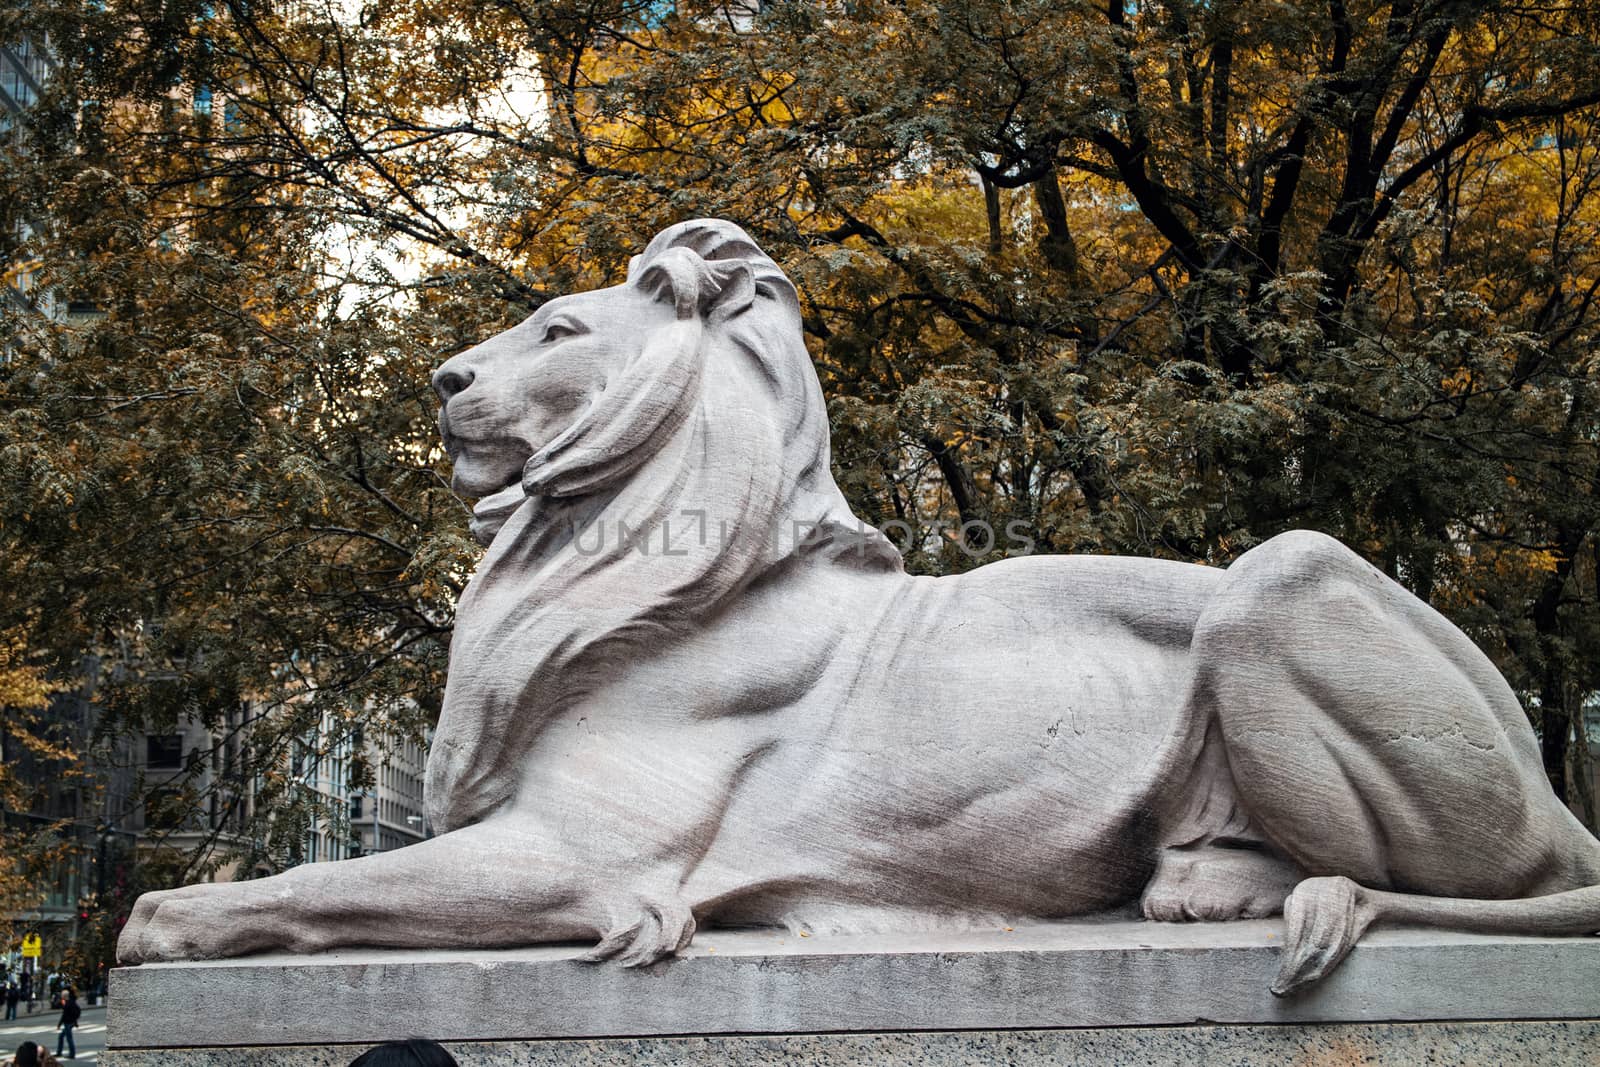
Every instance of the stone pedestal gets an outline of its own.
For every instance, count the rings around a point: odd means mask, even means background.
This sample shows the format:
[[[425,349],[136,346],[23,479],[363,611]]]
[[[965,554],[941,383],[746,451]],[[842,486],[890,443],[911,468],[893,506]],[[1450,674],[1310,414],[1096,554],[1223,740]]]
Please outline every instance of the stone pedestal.
[[[345,1064],[370,1043],[408,1035],[460,1044],[464,1064],[594,1064],[917,1063],[1195,1062],[1225,1055],[1235,1063],[1356,1062],[1371,1054],[1383,1062],[1594,1063],[1600,1048],[1600,939],[1486,936],[1415,930],[1374,930],[1327,982],[1289,999],[1270,996],[1283,928],[1276,920],[1188,926],[1122,921],[1066,923],[952,933],[805,938],[763,931],[703,932],[685,957],[637,971],[577,962],[578,947],[554,946],[493,952],[345,950],[318,956],[279,955],[203,963],[157,964],[113,972],[106,1062],[121,1067],[173,1062],[222,1065]]]

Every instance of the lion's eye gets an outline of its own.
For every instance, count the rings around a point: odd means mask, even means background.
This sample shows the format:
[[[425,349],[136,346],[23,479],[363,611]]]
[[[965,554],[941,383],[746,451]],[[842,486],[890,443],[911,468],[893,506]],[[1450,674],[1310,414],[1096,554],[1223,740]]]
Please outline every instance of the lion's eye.
[[[563,320],[554,320],[546,324],[541,343],[548,343],[569,337],[576,336],[583,332],[576,324]]]

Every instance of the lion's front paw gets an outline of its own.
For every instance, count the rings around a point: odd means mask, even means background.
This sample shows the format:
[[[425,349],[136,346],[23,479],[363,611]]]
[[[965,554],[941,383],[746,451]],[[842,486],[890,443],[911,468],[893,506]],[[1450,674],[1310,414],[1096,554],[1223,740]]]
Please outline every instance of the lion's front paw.
[[[163,931],[167,925],[166,921],[152,929],[152,921],[163,904],[188,896],[192,896],[204,890],[205,886],[187,886],[176,889],[143,893],[137,900],[118,938],[116,957],[119,963],[130,965],[176,958],[166,952],[170,938]],[[152,944],[146,945],[146,934],[152,934]]]
[[[118,961],[127,964],[222,958],[275,948],[309,949],[306,931],[297,931],[282,913],[282,895],[263,891],[256,882],[197,885],[141,895],[119,938],[117,948]]]
[[[696,922],[691,910],[679,900],[666,901],[641,901],[631,916],[605,934],[597,946],[580,958],[591,963],[615,958],[625,967],[643,967],[679,952],[689,944],[696,930]]]

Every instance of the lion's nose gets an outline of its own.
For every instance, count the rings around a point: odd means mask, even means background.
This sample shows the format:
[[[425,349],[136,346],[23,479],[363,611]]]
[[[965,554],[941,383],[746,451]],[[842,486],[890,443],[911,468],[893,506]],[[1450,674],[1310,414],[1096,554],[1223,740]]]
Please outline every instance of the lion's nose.
[[[431,379],[433,388],[443,402],[447,402],[455,395],[467,388],[473,382],[473,373],[469,368],[458,365],[453,360],[448,362],[435,371]]]

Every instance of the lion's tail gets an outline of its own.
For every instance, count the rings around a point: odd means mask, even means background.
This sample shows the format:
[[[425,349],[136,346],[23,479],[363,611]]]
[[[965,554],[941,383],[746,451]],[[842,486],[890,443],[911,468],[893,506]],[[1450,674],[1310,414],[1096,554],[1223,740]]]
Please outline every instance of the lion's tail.
[[[1284,903],[1286,934],[1281,966],[1271,991],[1280,997],[1320,979],[1338,965],[1372,924],[1386,922],[1442,928],[1463,932],[1532,935],[1574,935],[1600,932],[1600,885],[1589,885],[1541,896],[1497,900],[1439,897],[1369,889],[1343,877],[1312,877],[1301,882]]]

